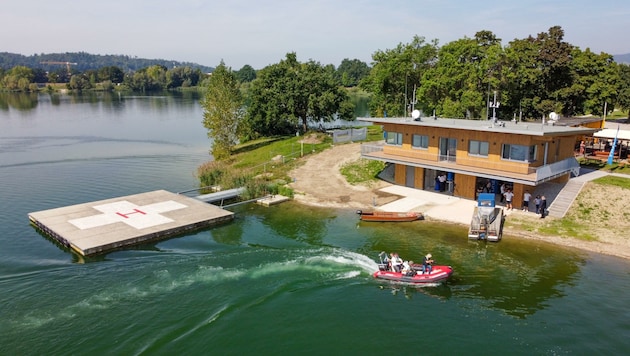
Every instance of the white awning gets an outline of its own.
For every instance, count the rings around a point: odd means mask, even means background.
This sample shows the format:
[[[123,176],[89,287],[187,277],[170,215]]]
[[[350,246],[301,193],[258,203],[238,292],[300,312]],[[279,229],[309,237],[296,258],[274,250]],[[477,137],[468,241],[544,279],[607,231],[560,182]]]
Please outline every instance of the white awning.
[[[618,140],[630,140],[630,131],[626,130],[621,130],[613,129],[607,128],[609,129],[604,129],[600,131],[593,134],[594,137],[612,139],[614,139],[616,135]],[[617,136],[617,131],[618,131],[618,135]]]

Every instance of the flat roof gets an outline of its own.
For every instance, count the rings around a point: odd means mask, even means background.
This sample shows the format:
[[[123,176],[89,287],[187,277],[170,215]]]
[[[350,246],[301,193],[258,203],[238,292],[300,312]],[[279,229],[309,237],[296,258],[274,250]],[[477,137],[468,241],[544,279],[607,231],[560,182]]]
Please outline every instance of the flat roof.
[[[532,136],[548,136],[579,135],[589,135],[601,130],[598,128],[593,128],[564,126],[567,124],[557,125],[553,120],[544,124],[540,122],[497,121],[493,124],[492,120],[475,120],[427,117],[423,117],[419,119],[414,119],[410,117],[374,118],[366,117],[356,118],[359,121],[371,122],[377,124],[396,124],[426,127],[457,129],[472,131],[518,134]]]
[[[592,136],[602,138],[614,139],[616,136],[618,140],[630,140],[630,131],[626,130],[622,130],[609,128],[606,128],[601,131],[596,133]]]
[[[138,194],[29,213],[29,218],[35,226],[60,243],[84,256],[99,254],[141,243],[148,243],[212,225],[221,222],[233,219],[233,213],[196,199],[162,190]]]

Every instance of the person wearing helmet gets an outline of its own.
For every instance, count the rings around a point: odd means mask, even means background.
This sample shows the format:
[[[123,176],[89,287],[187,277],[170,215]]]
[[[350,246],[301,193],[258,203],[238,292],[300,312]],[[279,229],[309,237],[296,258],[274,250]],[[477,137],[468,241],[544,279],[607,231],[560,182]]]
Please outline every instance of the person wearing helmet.
[[[431,253],[429,253],[423,258],[422,267],[422,273],[423,275],[426,271],[429,275],[431,273],[432,269],[432,264],[433,262]]]

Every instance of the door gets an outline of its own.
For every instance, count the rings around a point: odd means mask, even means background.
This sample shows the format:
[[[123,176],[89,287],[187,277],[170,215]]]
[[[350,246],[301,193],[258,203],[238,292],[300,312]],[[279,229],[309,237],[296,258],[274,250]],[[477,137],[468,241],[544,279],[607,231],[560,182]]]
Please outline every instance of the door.
[[[455,162],[456,158],[457,144],[457,139],[453,138],[449,138],[441,137],[439,143],[439,160],[444,161]]]
[[[405,186],[408,187],[415,188],[415,167],[411,166],[406,166],[406,173]]]

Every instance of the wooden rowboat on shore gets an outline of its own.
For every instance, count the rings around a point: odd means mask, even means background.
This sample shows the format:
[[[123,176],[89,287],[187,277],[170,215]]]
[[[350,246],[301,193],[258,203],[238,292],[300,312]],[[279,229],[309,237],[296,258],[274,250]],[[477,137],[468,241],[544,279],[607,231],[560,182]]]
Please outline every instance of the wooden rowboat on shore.
[[[424,220],[423,214],[418,212],[387,212],[379,211],[365,212],[361,210],[357,210],[357,214],[359,215],[361,220],[365,221],[384,222],[406,222],[418,220]]]

